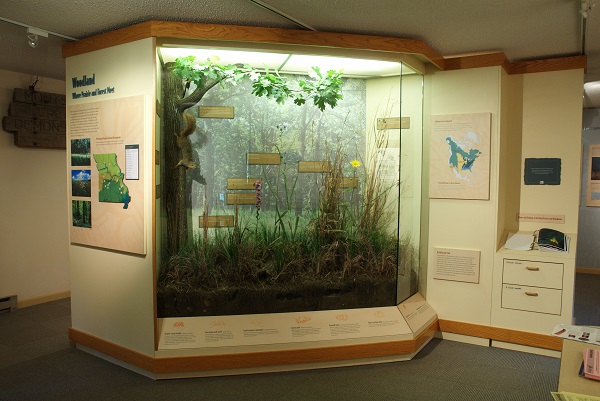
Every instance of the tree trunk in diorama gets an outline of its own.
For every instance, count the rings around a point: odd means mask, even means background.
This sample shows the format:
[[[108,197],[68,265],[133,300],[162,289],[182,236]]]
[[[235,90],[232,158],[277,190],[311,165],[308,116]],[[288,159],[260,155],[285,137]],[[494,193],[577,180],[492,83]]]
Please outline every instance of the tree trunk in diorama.
[[[191,174],[188,174],[188,170],[200,169],[198,163],[195,159],[194,154],[189,136],[196,131],[196,121],[194,117],[185,111],[200,101],[206,92],[217,84],[218,80],[207,80],[203,86],[197,88],[189,95],[185,97],[183,81],[172,74],[174,63],[167,63],[163,72],[162,88],[163,92],[163,129],[162,133],[163,139],[164,164],[163,169],[163,196],[167,222],[167,243],[171,254],[189,243],[190,238],[189,234],[191,226],[190,210],[191,202],[191,193],[188,189],[191,181]],[[200,181],[204,180],[200,177]]]

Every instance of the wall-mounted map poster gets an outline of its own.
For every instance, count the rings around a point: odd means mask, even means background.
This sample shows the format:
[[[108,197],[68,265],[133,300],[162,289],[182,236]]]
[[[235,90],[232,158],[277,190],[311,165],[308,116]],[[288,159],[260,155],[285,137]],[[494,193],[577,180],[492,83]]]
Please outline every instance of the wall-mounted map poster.
[[[71,144],[69,159],[71,163],[69,174],[72,189],[71,194],[72,211],[70,229],[71,243],[81,244],[137,254],[146,254],[144,223],[143,168],[138,168],[139,159],[143,160],[144,116],[144,96],[136,96],[124,98],[67,106],[67,134]],[[135,149],[135,156],[131,157],[131,149]],[[132,173],[134,162],[136,170]]]
[[[600,206],[600,144],[589,144],[588,169],[587,201],[585,206]]]
[[[443,198],[489,200],[490,166],[491,113],[472,113],[473,114],[437,115],[431,117],[430,156],[430,198]]]

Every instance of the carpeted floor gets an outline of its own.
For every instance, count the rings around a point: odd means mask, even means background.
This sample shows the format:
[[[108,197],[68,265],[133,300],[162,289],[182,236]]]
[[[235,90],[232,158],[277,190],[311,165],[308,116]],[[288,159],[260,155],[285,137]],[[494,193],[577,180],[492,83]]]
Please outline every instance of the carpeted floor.
[[[0,314],[0,401],[137,400],[262,400],[383,400],[432,401],[474,400],[489,401],[538,401],[551,400],[550,391],[556,391],[560,359],[493,348],[483,347],[444,340],[433,339],[412,361],[350,367],[266,374],[174,380],[154,381],[69,346],[66,329],[70,326],[70,300],[66,299],[22,309],[13,312]]]

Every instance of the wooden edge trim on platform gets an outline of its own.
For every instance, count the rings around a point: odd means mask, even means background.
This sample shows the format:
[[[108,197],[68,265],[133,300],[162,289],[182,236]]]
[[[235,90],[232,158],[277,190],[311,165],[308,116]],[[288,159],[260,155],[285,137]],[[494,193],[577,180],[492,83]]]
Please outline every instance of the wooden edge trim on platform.
[[[200,356],[155,358],[107,341],[72,328],[69,329],[69,340],[134,366],[156,374],[202,371],[213,371],[231,369],[275,366],[321,362],[328,362],[377,357],[382,357],[415,353],[440,329],[436,319],[414,339],[401,341],[393,341],[371,344],[359,344],[319,348],[301,349]]]
[[[600,274],[600,268],[590,268],[578,267],[574,270],[576,270],[576,273],[589,274]]]
[[[562,351],[562,339],[554,336],[508,329],[504,328],[461,322],[439,319],[440,332],[444,332],[458,334],[488,339],[510,343],[535,347],[558,351]]]
[[[69,328],[69,340],[77,344],[79,344],[94,350],[106,355],[127,363],[150,372],[154,371],[154,359],[153,357],[107,341],[97,337],[78,330],[73,328]]]

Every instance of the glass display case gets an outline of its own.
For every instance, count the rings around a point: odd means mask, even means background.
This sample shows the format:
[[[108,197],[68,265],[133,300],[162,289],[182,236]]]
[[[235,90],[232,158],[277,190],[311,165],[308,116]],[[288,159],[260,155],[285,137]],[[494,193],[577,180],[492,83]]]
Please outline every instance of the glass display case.
[[[157,48],[160,72],[159,87],[161,107],[156,146],[160,151],[160,200],[157,204],[157,317],[232,315],[362,308],[396,305],[417,291],[421,226],[421,187],[423,79],[419,73],[404,63],[386,60],[284,52],[255,51],[227,48],[165,46]]]

